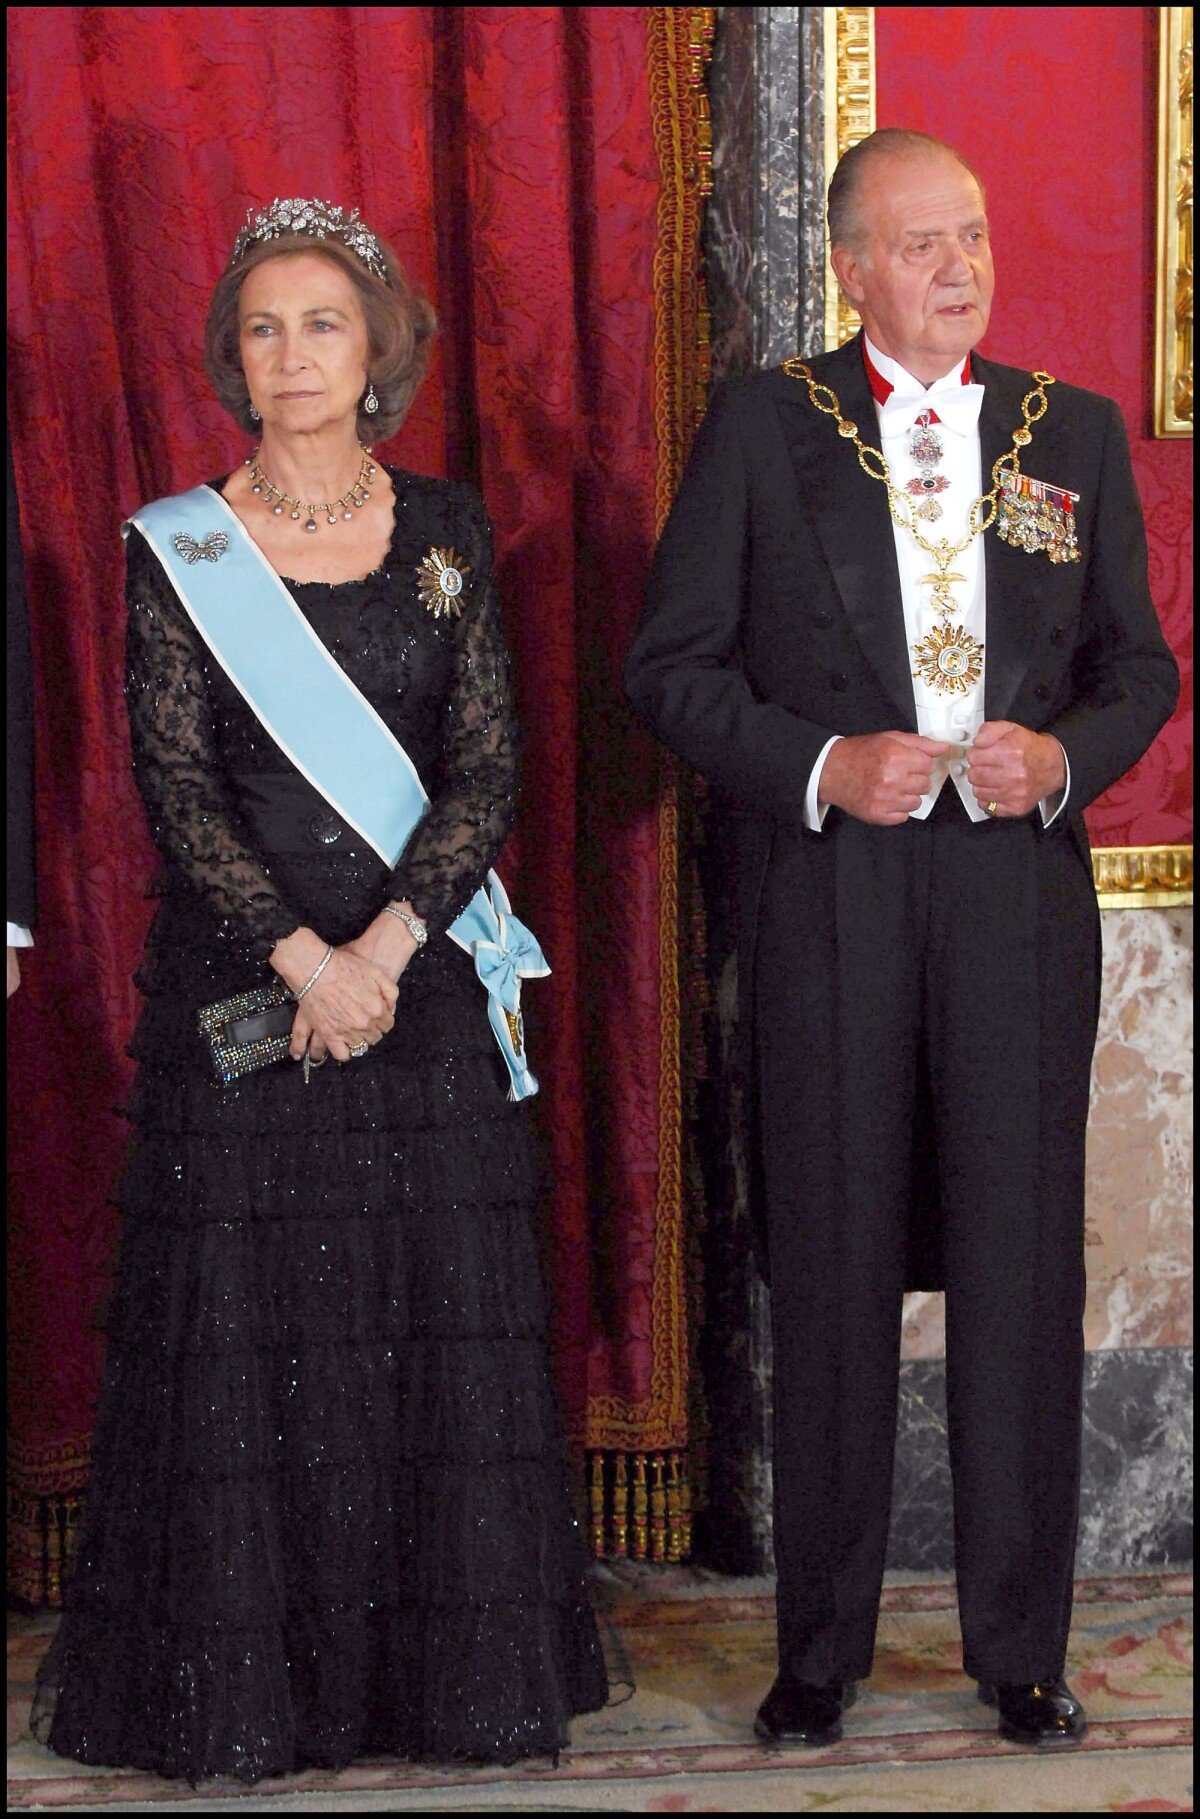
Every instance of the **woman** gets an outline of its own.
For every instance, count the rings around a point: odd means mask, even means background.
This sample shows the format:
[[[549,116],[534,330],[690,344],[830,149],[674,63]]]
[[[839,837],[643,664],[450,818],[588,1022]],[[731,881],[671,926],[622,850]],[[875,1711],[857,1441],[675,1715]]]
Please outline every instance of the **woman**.
[[[267,1775],[374,1754],[504,1761],[565,1746],[570,1716],[603,1705],[607,1689],[570,1502],[550,1375],[535,1241],[519,1015],[483,990],[463,931],[512,820],[517,743],[486,516],[473,490],[374,463],[362,444],[399,426],[422,374],[434,322],[391,254],[356,218],[321,202],[277,203],[244,229],[210,306],[206,356],[218,396],[260,445],[228,480],[148,508],[129,535],[127,694],[137,777],[165,863],[163,896],[144,962],[131,1151],[122,1186],[123,1231],[87,1525],[63,1619],[44,1677],[37,1733],[62,1754],[189,1777]],[[294,997],[289,1056],[219,1084],[196,1014],[276,978]],[[339,813],[395,764],[422,817],[397,857],[369,817],[392,812],[395,792]],[[315,757],[328,688],[339,723]],[[244,663],[223,637],[258,640]],[[344,801],[319,768],[342,765]]]

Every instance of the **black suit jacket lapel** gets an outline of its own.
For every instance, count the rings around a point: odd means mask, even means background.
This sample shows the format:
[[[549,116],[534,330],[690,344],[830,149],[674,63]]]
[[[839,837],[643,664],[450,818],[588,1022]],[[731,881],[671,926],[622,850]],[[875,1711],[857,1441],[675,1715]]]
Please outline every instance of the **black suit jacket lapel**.
[[[899,710],[902,726],[916,731],[911,659],[907,644],[894,540],[885,487],[861,470],[853,442],[838,435],[834,418],[816,412],[803,379],[794,379],[780,415],[797,478],[802,506],[813,522],[843,604],[865,656]],[[857,336],[852,341],[814,364],[814,376],[835,391],[845,416],[855,422],[864,444],[880,448],[877,419]]]
[[[1037,577],[1036,558],[1000,539],[993,528],[983,535],[986,588],[985,683],[985,717],[990,721],[1006,718],[1028,670],[1032,648]],[[980,415],[981,472],[983,492],[991,490],[993,462],[1012,448],[1012,433],[1021,424],[1021,403],[1029,384],[973,356],[973,376],[986,387]]]

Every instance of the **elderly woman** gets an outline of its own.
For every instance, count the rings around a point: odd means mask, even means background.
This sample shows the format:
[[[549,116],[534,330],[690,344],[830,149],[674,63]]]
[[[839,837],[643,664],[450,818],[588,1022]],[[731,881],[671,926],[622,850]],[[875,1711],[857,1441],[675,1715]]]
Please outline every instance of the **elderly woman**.
[[[372,1754],[507,1761],[564,1747],[571,1716],[605,1702],[606,1676],[587,1599],[549,1369],[533,1211],[518,976],[545,969],[489,869],[512,821],[517,739],[486,515],[473,490],[375,462],[366,444],[400,425],[423,371],[434,321],[389,250],[352,213],[314,202],[279,203],[246,225],[212,300],[205,353],[217,395],[259,445],[234,475],[145,509],[128,532],[128,698],[136,775],[166,867],[145,963],[121,1242],[86,1533],[40,1696],[37,1731],[61,1754],[180,1776],[260,1776]]]

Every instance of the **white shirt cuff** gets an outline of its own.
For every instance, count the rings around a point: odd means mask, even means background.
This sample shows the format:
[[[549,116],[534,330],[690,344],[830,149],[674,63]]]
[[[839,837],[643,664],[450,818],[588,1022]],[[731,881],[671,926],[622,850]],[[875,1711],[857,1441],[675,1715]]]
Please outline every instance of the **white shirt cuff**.
[[[1066,804],[1070,788],[1070,770],[1068,756],[1059,741],[1063,754],[1065,771],[1065,780],[1063,788],[1058,792],[1042,800],[1039,805],[1044,825],[1048,827],[1059,815]]]
[[[826,757],[833,744],[844,736],[835,734],[826,743],[819,754],[811,773],[805,799],[803,815],[803,824],[810,831],[821,832],[830,804],[819,803],[818,788],[820,778]]]
[[[7,946],[12,947],[30,947],[34,946],[32,932],[27,928],[9,921],[7,925]]]

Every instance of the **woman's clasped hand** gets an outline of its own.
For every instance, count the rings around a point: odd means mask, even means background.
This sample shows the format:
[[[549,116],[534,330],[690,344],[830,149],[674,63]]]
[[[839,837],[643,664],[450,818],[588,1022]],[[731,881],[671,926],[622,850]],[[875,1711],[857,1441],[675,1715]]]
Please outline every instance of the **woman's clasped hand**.
[[[341,1063],[351,1060],[364,1042],[373,1047],[393,1026],[398,987],[382,966],[345,946],[334,950],[327,964],[296,1007],[289,1052],[294,1060],[302,1060],[307,1052],[312,1063],[320,1063],[329,1055]],[[315,950],[318,957],[305,973],[300,966],[278,966],[279,949],[275,950],[277,968],[293,991],[299,991],[318,966],[324,950],[315,944],[300,950],[307,956]],[[297,941],[311,931],[299,931],[288,940]]]

